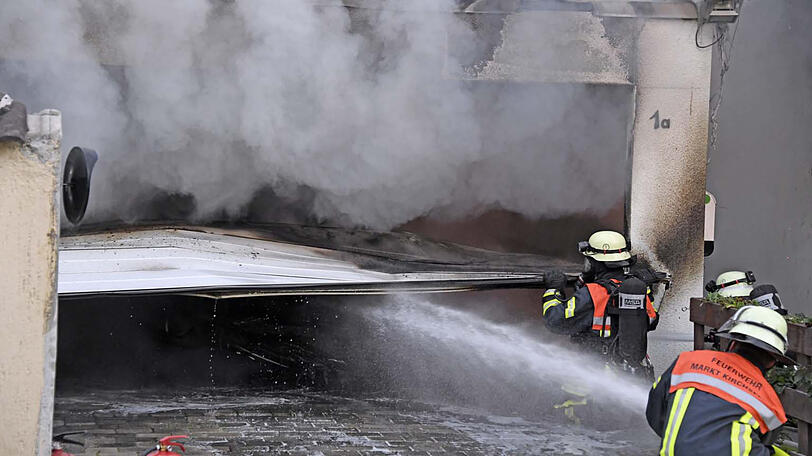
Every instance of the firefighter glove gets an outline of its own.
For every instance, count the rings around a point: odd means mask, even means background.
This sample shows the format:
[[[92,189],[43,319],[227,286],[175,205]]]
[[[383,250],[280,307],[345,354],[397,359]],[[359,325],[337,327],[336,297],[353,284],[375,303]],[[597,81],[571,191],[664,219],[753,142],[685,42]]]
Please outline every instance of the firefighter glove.
[[[558,270],[552,270],[545,273],[545,284],[548,289],[555,289],[563,292],[564,288],[566,287],[567,281],[567,277],[562,271]]]

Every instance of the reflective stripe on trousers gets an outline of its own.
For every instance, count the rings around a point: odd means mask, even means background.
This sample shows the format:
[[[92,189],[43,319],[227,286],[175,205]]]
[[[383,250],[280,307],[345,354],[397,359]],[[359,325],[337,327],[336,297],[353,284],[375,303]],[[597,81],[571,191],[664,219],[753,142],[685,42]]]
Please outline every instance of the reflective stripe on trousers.
[[[678,389],[673,401],[665,431],[661,450],[659,456],[673,456],[677,436],[691,398],[696,388]]]

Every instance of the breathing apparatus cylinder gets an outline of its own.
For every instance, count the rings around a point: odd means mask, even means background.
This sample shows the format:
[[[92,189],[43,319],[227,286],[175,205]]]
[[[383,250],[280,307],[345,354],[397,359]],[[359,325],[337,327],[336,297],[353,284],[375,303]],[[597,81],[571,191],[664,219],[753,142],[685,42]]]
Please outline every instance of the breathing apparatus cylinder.
[[[750,299],[756,301],[761,306],[769,308],[777,312],[782,315],[787,315],[787,310],[783,306],[775,286],[771,284],[763,284],[754,287],[749,296]]]
[[[617,305],[618,320],[617,349],[616,356],[632,366],[639,366],[646,356],[647,352],[647,333],[649,325],[649,320],[646,310],[647,284],[636,277],[629,277],[622,282],[618,290]]]

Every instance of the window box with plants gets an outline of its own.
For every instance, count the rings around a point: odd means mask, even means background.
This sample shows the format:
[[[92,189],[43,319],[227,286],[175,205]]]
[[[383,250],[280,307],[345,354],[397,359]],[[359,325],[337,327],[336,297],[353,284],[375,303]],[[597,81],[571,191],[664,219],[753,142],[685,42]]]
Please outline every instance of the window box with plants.
[[[786,316],[788,331],[788,352],[798,362],[799,366],[773,368],[768,373],[768,378],[778,393],[784,406],[786,413],[797,423],[798,431],[797,437],[800,454],[812,455],[812,391],[812,369],[810,361],[812,357],[812,318],[799,314]],[[737,309],[745,305],[757,305],[755,301],[739,297],[724,297],[711,292],[706,298],[692,298],[690,305],[690,319],[694,324],[694,349],[704,349],[706,343],[713,339],[709,335],[711,331],[717,329],[731,317]]]

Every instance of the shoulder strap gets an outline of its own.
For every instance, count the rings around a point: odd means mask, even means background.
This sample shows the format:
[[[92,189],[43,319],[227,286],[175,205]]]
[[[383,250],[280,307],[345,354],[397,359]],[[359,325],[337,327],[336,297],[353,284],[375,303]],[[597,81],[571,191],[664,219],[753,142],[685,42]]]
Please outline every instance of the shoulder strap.
[[[620,281],[616,279],[601,279],[593,282],[601,286],[606,290],[610,297],[616,295],[620,286]]]

